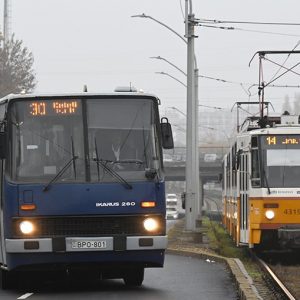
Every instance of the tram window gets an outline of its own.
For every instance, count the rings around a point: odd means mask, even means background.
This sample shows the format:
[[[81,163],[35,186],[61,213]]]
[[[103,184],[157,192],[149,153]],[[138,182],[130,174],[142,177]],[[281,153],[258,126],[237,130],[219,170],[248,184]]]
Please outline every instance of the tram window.
[[[258,149],[254,149],[256,150],[252,150],[251,170],[251,174],[252,174],[251,178],[252,186],[255,187],[260,187],[260,177],[259,160]]]
[[[299,185],[298,174],[299,174],[300,162],[299,149],[268,149],[266,153],[267,153],[266,162],[266,175],[268,182],[269,187],[296,187]]]
[[[258,146],[258,138],[255,136],[253,136],[251,140],[251,147],[253,148],[257,148]]]

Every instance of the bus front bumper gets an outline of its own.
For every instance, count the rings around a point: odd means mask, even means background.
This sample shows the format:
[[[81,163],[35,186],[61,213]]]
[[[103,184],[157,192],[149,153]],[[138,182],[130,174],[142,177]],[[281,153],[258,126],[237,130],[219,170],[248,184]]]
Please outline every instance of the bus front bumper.
[[[5,239],[6,249],[6,253],[18,253],[51,252],[74,252],[97,251],[113,251],[148,250],[158,250],[167,248],[167,236],[116,236],[112,237],[68,237],[46,238],[22,239]]]

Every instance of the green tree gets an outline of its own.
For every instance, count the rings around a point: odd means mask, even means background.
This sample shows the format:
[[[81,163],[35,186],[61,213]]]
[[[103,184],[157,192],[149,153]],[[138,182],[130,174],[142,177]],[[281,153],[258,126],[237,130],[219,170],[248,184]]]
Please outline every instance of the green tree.
[[[1,44],[0,49],[0,98],[8,94],[13,93],[17,94],[22,92],[29,93],[33,91],[36,85],[35,74],[33,68],[32,68],[34,60],[32,53],[25,47],[23,46],[23,42],[14,38],[13,34],[11,38],[7,43],[0,39]]]

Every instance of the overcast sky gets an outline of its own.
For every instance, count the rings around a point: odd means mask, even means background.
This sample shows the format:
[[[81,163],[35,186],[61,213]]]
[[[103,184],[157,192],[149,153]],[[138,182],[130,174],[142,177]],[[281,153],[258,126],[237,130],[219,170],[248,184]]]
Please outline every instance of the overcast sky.
[[[148,58],[152,56],[162,56],[186,72],[186,45],[174,34],[152,20],[130,17],[134,15],[144,13],[153,17],[171,27],[180,34],[184,36],[184,21],[181,5],[184,9],[185,1],[173,0],[50,0],[11,0],[11,30],[33,52],[35,60],[34,66],[38,83],[36,92],[73,92],[82,91],[83,85],[87,84],[90,92],[110,92],[117,86],[131,85],[157,95],[162,99],[162,108],[174,106],[185,112],[186,106],[186,91],[184,86],[167,76],[154,74],[161,71],[166,72],[184,82],[186,77],[164,61]],[[259,50],[292,50],[300,39],[300,26],[270,26],[238,24],[226,24],[222,26],[235,26],[235,30],[223,30],[214,28],[196,27],[198,37],[195,42],[196,55],[200,74],[229,81],[234,83],[224,83],[219,81],[199,78],[199,99],[201,105],[218,106],[230,109],[236,101],[249,101],[246,91],[251,84],[258,83],[258,61],[257,56],[249,68],[248,64],[254,53]],[[193,8],[196,18],[238,21],[246,21],[299,23],[300,0],[211,0],[207,1],[193,0]],[[270,100],[279,111],[285,96],[289,96],[290,102],[294,101],[295,96],[300,90],[293,88],[271,88],[266,91],[266,100]],[[298,85],[300,77],[293,74],[273,83]],[[269,68],[266,62],[263,76],[267,82],[279,68]],[[298,62],[299,55],[286,61],[287,67]],[[252,88],[251,93],[255,95],[249,99],[257,102],[256,89]],[[286,57],[269,57],[275,59],[280,63],[284,62]],[[3,0],[0,0],[2,17]]]

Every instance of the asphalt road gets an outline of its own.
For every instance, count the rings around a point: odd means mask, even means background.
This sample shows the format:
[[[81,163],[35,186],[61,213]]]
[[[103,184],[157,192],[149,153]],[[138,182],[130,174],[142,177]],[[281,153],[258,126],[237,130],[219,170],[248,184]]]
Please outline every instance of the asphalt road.
[[[115,299],[130,300],[134,299],[145,300],[166,300],[170,299],[175,300],[180,300],[184,299],[189,300],[199,300],[237,299],[235,288],[228,272],[222,264],[202,260],[195,258],[173,255],[166,255],[165,267],[158,269],[147,269],[145,273],[145,279],[143,285],[137,288],[130,288],[125,286],[122,280],[105,280],[107,281],[90,280],[78,282],[58,281],[44,282],[39,286],[33,289],[18,289],[6,291],[0,291],[0,299],[6,300],[13,299],[27,299],[31,300],[62,299],[66,300],[83,299]]]

